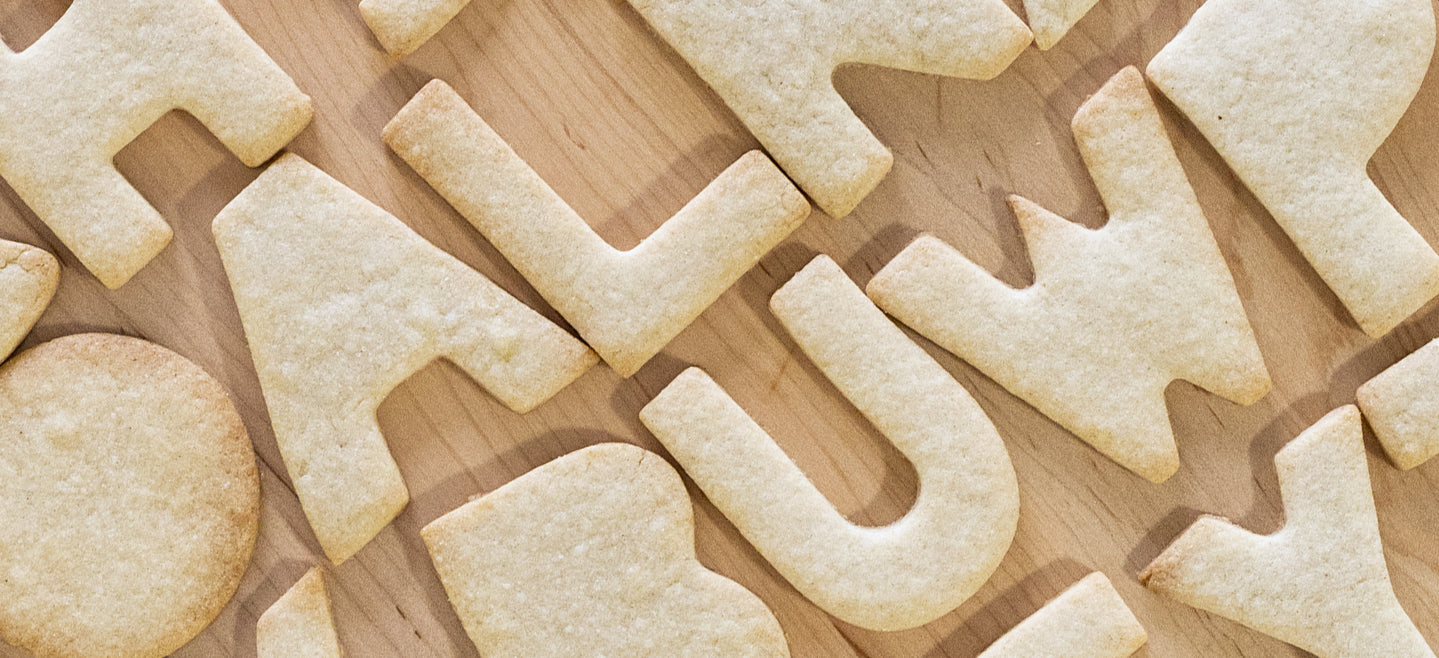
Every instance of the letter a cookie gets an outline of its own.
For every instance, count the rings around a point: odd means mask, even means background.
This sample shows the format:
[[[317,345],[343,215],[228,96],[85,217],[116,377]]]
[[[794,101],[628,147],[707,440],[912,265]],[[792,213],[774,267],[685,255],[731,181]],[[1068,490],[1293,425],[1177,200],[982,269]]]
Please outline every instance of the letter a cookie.
[[[1434,50],[1435,20],[1430,0],[1208,0],[1184,28],[1147,66],[1151,79],[1198,128],[1267,209],[1368,335],[1381,337],[1439,293],[1439,256],[1384,197],[1366,174],[1366,164],[1393,129],[1419,88]]]
[[[385,141],[482,233],[616,372],[625,378],[635,373],[762,257],[803,222],[809,212],[809,205],[783,174],[758,150],[744,155],[666,223],[632,250],[620,252],[606,243],[443,81],[430,82],[385,128]]]
[[[1139,575],[1148,588],[1192,606],[1221,615],[1325,658],[1395,657],[1431,658],[1435,655],[1396,599],[1386,567],[1374,500],[1371,492],[1358,409],[1348,405],[1330,413],[1281,450],[1275,458],[1286,519],[1284,528],[1266,537],[1247,532],[1217,517],[1207,516],[1198,520]]]
[[[716,658],[783,658],[789,656],[783,632],[767,607],[743,586],[706,569],[695,558],[692,506],[679,475],[661,457],[629,444],[610,443],[589,447],[553,461],[441,517],[421,530],[433,564],[470,638],[485,658],[526,658],[544,656],[712,656]]]
[[[122,148],[169,110],[181,109],[191,113],[248,166],[259,166],[288,142],[311,120],[311,102],[215,0],[75,0],[59,21],[32,46],[19,54],[0,48],[0,175],[101,282],[113,289],[123,284],[167,245],[172,233],[163,219],[115,169],[112,160]]]
[[[640,418],[716,506],[793,586],[822,609],[851,624],[874,630],[901,630],[926,624],[958,607],[988,579],[1009,546],[1016,528],[1019,502],[1015,475],[1002,440],[984,412],[951,376],[875,307],[832,260],[821,255],[783,286],[771,299],[771,309],[818,368],[913,463],[921,484],[914,506],[902,519],[882,528],[856,526],[842,517],[769,436],[704,372],[694,367],[681,374],[641,411]]]
[[[395,218],[295,155],[285,155],[219,213],[212,228],[230,281],[281,453],[304,511],[326,555],[338,564],[363,546],[393,518],[408,501],[408,494],[377,426],[376,409],[392,389],[435,358],[451,359],[509,408],[524,412],[548,399],[596,362],[596,356],[575,338],[512,297],[482,275],[432,245]]]
[[[990,79],[1002,72],[1031,41],[1030,29],[999,0],[895,0],[884,2],[855,0],[630,0],[635,9],[698,73],[739,117],[774,159],[825,212],[834,217],[846,216],[879,182],[892,167],[893,158],[834,89],[831,79],[834,69],[842,63],[863,63],[971,79]]]
[[[1118,463],[1152,481],[1161,482],[1178,470],[1179,457],[1165,404],[1164,390],[1174,379],[1184,379],[1241,404],[1253,403],[1267,392],[1271,383],[1232,279],[1137,69],[1122,70],[1078,111],[1072,126],[1082,156],[1111,214],[1108,224],[1094,231],[1069,222],[1024,199],[1010,198],[1028,244],[1035,273],[1035,285],[1021,290],[1010,288],[939,240],[925,236],[912,243],[871,280],[867,293],[887,312],[966,361]]]

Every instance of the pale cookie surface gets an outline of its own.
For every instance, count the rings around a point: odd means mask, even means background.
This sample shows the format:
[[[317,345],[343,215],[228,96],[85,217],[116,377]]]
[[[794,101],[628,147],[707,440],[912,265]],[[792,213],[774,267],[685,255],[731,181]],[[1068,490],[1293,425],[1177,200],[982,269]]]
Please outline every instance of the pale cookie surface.
[[[392,55],[401,56],[411,53],[441,29],[468,4],[471,0],[361,0],[359,8],[364,19],[383,47]]]
[[[982,653],[978,658],[1126,658],[1147,642],[1147,634],[1106,576],[1097,572],[1084,578],[1007,633]]]
[[[971,79],[990,79],[1002,72],[1032,40],[1029,29],[1001,0],[897,0],[881,3],[845,0],[629,0],[636,10],[698,73],[730,107],[785,172],[829,215],[842,218],[870,193],[892,166],[893,156],[866,127],[836,91],[831,80],[834,69],[843,63],[862,63]]]
[[[1381,373],[1360,387],[1356,395],[1358,403],[1379,441],[1390,458],[1402,470],[1412,469],[1439,453],[1439,340],[1431,342]]]
[[[159,657],[175,651],[207,626],[231,598],[249,561],[258,530],[259,484],[255,460],[243,423],[224,390],[208,374],[178,354],[143,340],[105,334],[83,334],[60,338],[21,353],[0,369],[0,574],[0,636],[38,656],[98,656]]]
[[[1139,575],[1147,587],[1184,603],[1226,617],[1325,658],[1431,657],[1435,655],[1396,599],[1387,570],[1370,483],[1358,408],[1345,406],[1331,412],[1282,449],[1275,458],[1286,520],[1284,528],[1268,536],[1255,535],[1214,516],[1201,517]]]
[[[1393,129],[1420,87],[1434,49],[1435,21],[1430,0],[1208,0],[1185,27],[1147,66],[1153,81],[1198,128],[1269,211],[1367,334],[1382,336],[1439,292],[1439,256],[1384,197],[1366,174],[1366,163]]]
[[[865,298],[862,292],[829,257],[819,256],[779,290],[771,300],[771,309],[816,366],[912,463],[921,484],[913,507],[903,518],[883,528],[852,525],[833,507],[771,438],[704,372],[694,367],[684,372],[641,411],[641,418],[717,507],[795,588],[827,612],[851,624],[874,630],[900,630],[928,623],[961,605],[989,578],[1013,540],[1019,509],[1017,482],[1005,446],[988,417],[952,377]]]
[[[52,255],[41,249],[20,243],[0,240],[0,361],[8,356],[25,337],[48,305],[55,292],[59,278],[59,263]]]
[[[116,170],[111,161],[120,150],[164,114],[178,108],[193,115],[248,166],[259,166],[302,130],[311,118],[310,100],[229,15],[217,0],[75,0],[60,20],[34,44],[17,55],[0,45],[0,115],[0,174],[32,210],[100,281],[112,289],[121,286],[168,244],[172,232],[160,215]]]
[[[873,278],[866,290],[882,309],[966,361],[1118,463],[1152,481],[1161,482],[1178,470],[1179,457],[1165,402],[1165,388],[1180,378],[1241,404],[1254,403],[1270,389],[1269,377],[1231,276],[1137,69],[1122,70],[1077,112],[1072,124],[1079,150],[1111,215],[1106,226],[1093,231],[1056,216],[1024,198],[1010,197],[1033,262],[1036,283],[1025,289],[1012,289],[939,240],[925,235],[910,245]]]
[[[545,401],[596,362],[595,355],[576,339],[496,286],[493,282],[421,238],[399,220],[295,155],[284,155],[215,217],[213,231],[244,327],[281,453],[307,518],[327,556],[338,564],[361,548],[403,508],[409,497],[377,424],[376,409],[394,387],[438,357],[449,358],[509,408],[524,412]]]
[[[320,567],[314,567],[263,613],[258,621],[256,630],[258,658],[339,658],[342,654],[333,621],[324,570]]]
[[[443,516],[421,530],[434,566],[470,638],[485,658],[549,656],[645,656],[788,657],[785,636],[771,612],[757,597],[736,583],[703,567],[695,558],[693,508],[680,477],[661,457],[632,445],[611,443],[589,447],[559,458]]]
[[[385,141],[482,233],[620,376],[631,376],[689,324],[765,254],[801,224],[809,213],[809,205],[783,174],[759,151],[747,153],[655,232],[630,251],[617,251],[601,238],[443,81],[430,82],[385,128]]]
[[[1043,51],[1053,47],[1099,0],[1024,0],[1023,4],[1028,22],[1033,33],[1036,46]]]

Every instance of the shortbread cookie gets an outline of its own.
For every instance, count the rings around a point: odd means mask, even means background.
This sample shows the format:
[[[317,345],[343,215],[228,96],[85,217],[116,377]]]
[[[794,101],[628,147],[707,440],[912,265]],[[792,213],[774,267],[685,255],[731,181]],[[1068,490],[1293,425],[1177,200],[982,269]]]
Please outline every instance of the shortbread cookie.
[[[1023,4],[1030,28],[1033,33],[1036,46],[1041,50],[1047,50],[1054,46],[1097,2],[1097,0],[1024,0]]]
[[[1002,0],[895,0],[881,3],[847,0],[629,0],[636,10],[698,73],[730,107],[774,159],[823,211],[836,218],[846,215],[881,181],[894,159],[835,90],[831,80],[834,69],[842,63],[862,63],[971,79],[989,79],[1001,73],[1031,41],[1031,32]]]
[[[1154,482],[1164,481],[1178,469],[1179,458],[1165,403],[1165,389],[1174,379],[1184,379],[1241,404],[1253,403],[1267,392],[1271,383],[1230,274],[1138,71],[1131,67],[1120,72],[1077,112],[1072,123],[1078,147],[1112,216],[1102,229],[1090,230],[1067,221],[1022,198],[1010,198],[1029,247],[1036,283],[1027,289],[1012,289],[939,240],[926,236],[916,240],[872,279],[867,291],[882,309],[969,363],[1115,461]]]
[[[1197,127],[1268,210],[1368,335],[1382,336],[1439,292],[1439,256],[1383,196],[1366,174],[1366,164],[1397,123],[1420,86],[1434,50],[1435,22],[1430,0],[1208,0],[1186,26],[1150,63],[1147,70],[1154,82]]]
[[[409,498],[374,416],[380,403],[395,386],[438,357],[452,360],[508,407],[523,413],[549,398],[597,361],[582,343],[512,297],[482,275],[424,240],[400,221],[297,156],[285,155],[217,215],[212,229],[230,281],[281,452],[303,508],[326,555],[337,564],[357,551],[394,518]]]
[[[160,657],[175,651],[206,627],[231,598],[248,563],[258,531],[259,483],[255,460],[244,425],[222,386],[194,364],[169,350],[135,338],[84,333],[57,339],[20,354],[0,368],[0,575],[0,637],[39,656]]]
[[[1329,413],[1279,452],[1275,459],[1287,524],[1276,533],[1262,537],[1241,529],[1218,517],[1206,516],[1197,521],[1142,572],[1139,578],[1151,589],[1189,605],[1229,618],[1322,657],[1431,657],[1435,655],[1396,599],[1386,567],[1368,475],[1359,411],[1351,405]]]
[[[1147,642],[1146,632],[1104,574],[1096,572],[1081,580],[1007,633],[981,654],[978,658],[1126,658]]]
[[[1380,443],[1396,466],[1404,470],[1412,469],[1439,453],[1439,340],[1435,340],[1403,359],[1361,386],[1356,393],[1358,403]]]
[[[0,240],[0,361],[8,356],[25,337],[48,305],[57,288],[59,276],[59,263],[52,255],[41,249],[20,243]]]
[[[435,34],[466,6],[471,0],[361,0],[359,6],[362,16],[383,47],[392,55],[401,56],[411,53]]]
[[[385,128],[385,141],[476,227],[620,376],[629,377],[695,319],[756,262],[804,221],[810,206],[782,173],[758,150],[746,154],[647,239],[629,251],[618,251],[605,242],[443,81],[430,82]]]
[[[166,246],[172,234],[166,222],[115,169],[111,159],[127,144],[169,110],[182,109],[193,115],[248,166],[259,166],[295,136],[311,120],[311,102],[215,0],[75,0],[59,21],[34,44],[18,55],[0,46],[0,149],[0,174],[49,228],[103,284],[113,289],[123,284]]]
[[[334,626],[324,572],[321,567],[314,567],[262,614],[256,627],[258,658],[339,658],[342,653]]]
[[[771,300],[770,308],[817,367],[912,462],[920,481],[915,505],[903,518],[886,527],[863,527],[848,522],[824,497],[766,433],[699,368],[686,370],[641,411],[640,418],[723,513],[794,587],[827,612],[851,624],[875,630],[898,630],[923,625],[956,608],[979,588],[998,565],[1015,533],[1019,505],[1016,478],[1003,442],[982,409],[946,371],[878,310],[830,259],[821,255],[780,289]]]
[[[589,447],[551,462],[443,516],[421,531],[444,587],[470,638],[485,658],[556,656],[645,656],[788,657],[784,634],[768,607],[740,585],[703,567],[695,558],[692,506],[680,476],[660,457],[632,445],[613,443]]]

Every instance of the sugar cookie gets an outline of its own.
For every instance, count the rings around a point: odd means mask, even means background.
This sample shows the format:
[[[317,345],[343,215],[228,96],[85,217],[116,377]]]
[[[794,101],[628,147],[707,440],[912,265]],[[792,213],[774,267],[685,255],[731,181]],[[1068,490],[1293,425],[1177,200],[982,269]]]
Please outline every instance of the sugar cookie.
[[[1208,0],[1184,28],[1148,65],[1148,75],[1213,145],[1268,210],[1369,336],[1380,337],[1439,293],[1439,256],[1384,197],[1367,176],[1365,165],[1393,129],[1420,87],[1434,50],[1435,22],[1430,0]]]
[[[1147,642],[1147,634],[1106,576],[1097,571],[1084,578],[1007,633],[982,653],[978,658],[1124,658],[1131,655]]]
[[[293,138],[311,120],[311,102],[215,0],[75,0],[58,22],[29,48],[17,55],[0,45],[0,116],[0,175],[51,230],[101,282],[112,289],[121,286],[168,244],[172,231],[150,204],[115,170],[112,159],[129,142],[171,109],[189,111],[248,166],[259,166]]]
[[[818,368],[912,462],[921,482],[914,506],[902,519],[882,528],[857,526],[844,519],[764,431],[700,369],[692,368],[681,374],[641,411],[640,417],[710,499],[795,588],[827,612],[851,624],[875,630],[899,630],[925,624],[956,608],[987,580],[1011,543],[1016,527],[1019,503],[1016,478],[1003,442],[984,412],[949,374],[877,309],[828,256],[819,256],[779,290],[771,300],[771,309]]]
[[[629,0],[636,10],[698,73],[728,105],[790,177],[831,217],[846,216],[887,174],[894,159],[835,90],[831,80],[834,69],[842,63],[863,63],[971,79],[990,79],[1002,72],[1032,40],[1028,27],[1000,0],[896,0],[880,3],[846,0]]]
[[[1024,0],[1023,4],[1030,28],[1033,32],[1036,46],[1041,50],[1047,50],[1054,46],[1097,2],[1097,0]]]
[[[1431,342],[1362,385],[1356,393],[1357,401],[1380,443],[1396,466],[1404,470],[1412,469],[1439,453],[1439,340]]]
[[[338,658],[342,655],[334,625],[324,571],[321,567],[314,567],[262,614],[256,626],[258,658]]]
[[[671,219],[633,249],[620,252],[605,242],[443,81],[430,82],[385,128],[385,141],[475,226],[576,330],[587,343],[621,376],[629,377],[695,319],[756,262],[804,221],[810,206],[790,182],[764,155],[755,150],[743,156]]]
[[[1022,290],[1010,288],[939,240],[925,235],[910,245],[872,279],[867,291],[881,308],[966,361],[1115,461],[1154,482],[1164,481],[1178,469],[1179,458],[1165,403],[1165,389],[1174,379],[1184,379],[1240,404],[1250,404],[1266,394],[1271,382],[1231,277],[1137,69],[1122,70],[1077,112],[1073,121],[1075,141],[1112,216],[1102,229],[1090,230],[1067,221],[1018,196],[1010,200],[1028,243],[1036,282]]]
[[[1275,458],[1286,517],[1286,525],[1273,535],[1259,536],[1208,515],[1198,520],[1140,574],[1140,580],[1155,591],[1192,606],[1229,618],[1324,658],[1371,656],[1435,656],[1396,599],[1385,563],[1363,443],[1359,411],[1351,405],[1334,410],[1282,449]]]
[[[593,446],[559,458],[443,516],[421,531],[441,580],[470,638],[486,658],[546,656],[649,656],[788,657],[784,634],[769,609],[754,595],[736,583],[704,568],[695,558],[692,506],[679,475],[660,457],[632,445],[613,443]]]
[[[362,16],[383,47],[392,55],[401,56],[411,53],[433,36],[468,4],[471,0],[361,0],[359,6]]]
[[[25,337],[48,305],[57,288],[59,276],[59,263],[52,255],[41,249],[20,243],[0,240],[0,319],[0,361],[8,356]]]
[[[0,636],[39,656],[161,657],[175,651],[206,627],[231,598],[249,561],[258,530],[259,484],[255,461],[244,425],[222,387],[199,367],[174,352],[138,339],[104,334],[80,334],[57,339],[21,353],[0,369],[0,574]]]
[[[393,519],[409,498],[374,416],[380,403],[395,386],[438,357],[452,360],[508,407],[523,412],[543,402],[597,361],[583,344],[467,266],[424,240],[400,221],[297,156],[284,155],[217,215],[212,229],[230,281],[281,452],[303,508],[325,553],[337,564],[356,552]]]

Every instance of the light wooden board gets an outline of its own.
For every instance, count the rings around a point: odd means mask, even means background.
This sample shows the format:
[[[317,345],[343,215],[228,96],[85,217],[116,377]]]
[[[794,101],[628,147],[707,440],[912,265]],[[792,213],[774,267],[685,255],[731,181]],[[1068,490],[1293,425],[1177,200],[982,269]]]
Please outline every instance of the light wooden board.
[[[1016,192],[1091,227],[1105,215],[1067,129],[1073,111],[1121,66],[1146,63],[1196,9],[1200,0],[1102,0],[1066,39],[1048,53],[1031,49],[995,81],[969,82],[856,65],[834,75],[839,90],[897,156],[894,171],[851,217],[838,221],[816,214],[630,381],[600,366],[524,417],[506,410],[449,364],[433,364],[396,389],[379,411],[381,425],[413,495],[409,508],[356,557],[332,571],[338,631],[350,656],[475,656],[443,593],[418,534],[420,527],[464,502],[569,451],[607,440],[660,448],[637,420],[637,411],[686,365],[701,365],[766,427],[841,511],[860,523],[882,524],[902,516],[916,492],[913,469],[808,363],[766,309],[767,297],[817,253],[831,254],[861,285],[919,232],[935,233],[1013,285],[1033,277],[1005,196]],[[1017,538],[998,571],[971,601],[925,628],[895,633],[866,632],[831,619],[792,590],[694,489],[701,562],[751,588],[776,611],[796,656],[971,656],[1091,569],[1106,572],[1150,632],[1150,656],[1287,656],[1298,652],[1243,627],[1150,594],[1134,575],[1202,511],[1221,514],[1262,533],[1283,524],[1272,455],[1331,408],[1352,402],[1356,386],[1439,333],[1439,305],[1432,304],[1381,341],[1365,337],[1272,220],[1191,126],[1161,101],[1168,128],[1236,279],[1276,385],[1272,395],[1245,409],[1178,382],[1167,392],[1184,466],[1167,484],[1153,485],[1115,465],[962,362],[919,340],[978,399],[1004,436],[1020,480],[1022,512]],[[402,61],[384,55],[360,19],[354,0],[222,0],[239,21],[316,100],[316,121],[290,147],[533,306],[558,319],[513,268],[379,141],[381,126],[431,77],[447,80],[604,236],[622,249],[634,245],[755,143],[713,92],[620,0],[477,0],[430,43]],[[175,242],[123,289],[108,292],[78,265],[8,187],[0,188],[0,237],[38,244],[60,254],[65,267],[58,296],[25,345],[80,331],[110,331],[146,337],[196,360],[229,387],[251,433],[262,472],[264,515],[255,558],[230,606],[181,656],[253,655],[256,617],[321,557],[286,477],[208,224],[254,176],[191,118],[177,113],[164,118],[117,157],[120,169],[175,227]],[[1370,467],[1389,563],[1399,598],[1432,643],[1439,637],[1439,462],[1402,474],[1386,462],[1369,436]],[[1439,76],[1434,76],[1369,168],[1381,189],[1433,244],[1439,239]],[[0,0],[0,33],[16,49],[33,42],[68,6],[67,0]]]

